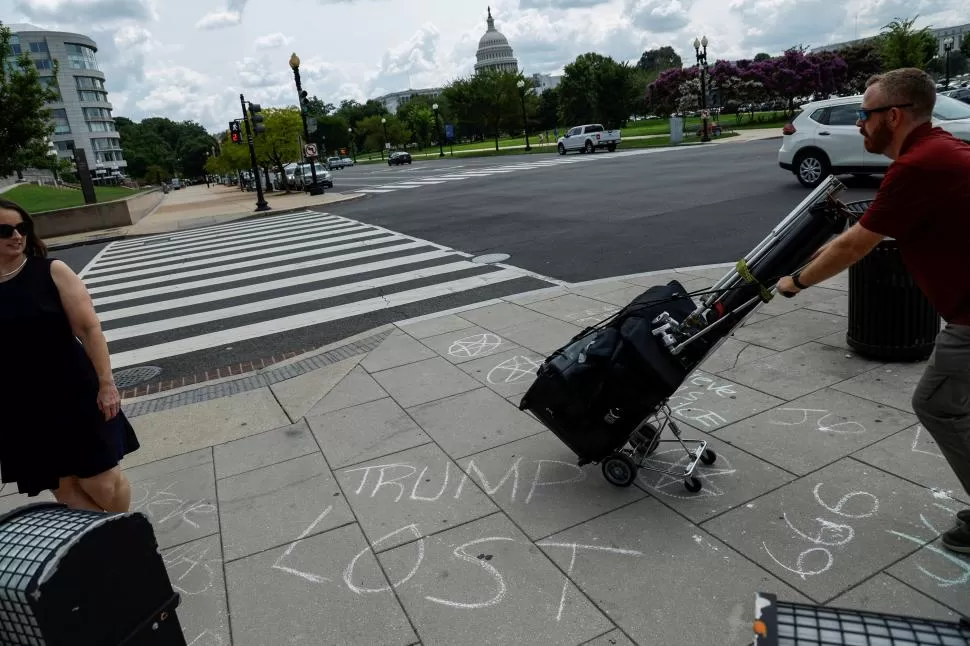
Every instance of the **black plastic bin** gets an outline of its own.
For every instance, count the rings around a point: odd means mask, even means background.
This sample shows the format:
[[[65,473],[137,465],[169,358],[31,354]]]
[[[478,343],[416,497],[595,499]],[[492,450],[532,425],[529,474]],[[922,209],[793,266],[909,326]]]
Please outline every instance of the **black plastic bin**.
[[[941,317],[929,302],[905,266],[896,239],[885,238],[866,256],[849,268],[849,312],[846,340],[849,346],[862,356],[885,361],[917,361],[927,359],[933,351],[936,337],[941,329]],[[872,201],[866,200],[846,204],[860,218]]]

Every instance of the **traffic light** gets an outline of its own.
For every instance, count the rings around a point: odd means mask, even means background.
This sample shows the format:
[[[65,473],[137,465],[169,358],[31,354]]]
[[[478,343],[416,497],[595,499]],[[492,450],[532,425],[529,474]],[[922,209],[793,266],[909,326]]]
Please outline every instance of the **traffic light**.
[[[230,121],[229,124],[229,130],[230,134],[231,142],[235,144],[238,144],[242,142],[240,127],[239,123],[236,121]]]
[[[304,114],[309,114],[309,108],[308,93],[305,89],[300,92],[300,97],[301,109]]]
[[[251,103],[249,105],[249,110],[253,126],[254,134],[259,134],[265,131],[264,121],[264,117],[261,113],[262,109],[259,104]]]

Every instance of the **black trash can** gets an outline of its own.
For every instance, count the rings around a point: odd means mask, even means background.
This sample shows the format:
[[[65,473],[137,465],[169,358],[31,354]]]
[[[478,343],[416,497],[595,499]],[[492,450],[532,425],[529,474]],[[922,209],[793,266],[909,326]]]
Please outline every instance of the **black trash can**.
[[[941,317],[929,302],[906,268],[895,239],[885,238],[866,256],[849,268],[849,313],[846,340],[849,346],[862,356],[883,361],[918,361],[927,359],[933,351],[936,337],[941,329]],[[866,200],[846,204],[859,218],[873,200]]]

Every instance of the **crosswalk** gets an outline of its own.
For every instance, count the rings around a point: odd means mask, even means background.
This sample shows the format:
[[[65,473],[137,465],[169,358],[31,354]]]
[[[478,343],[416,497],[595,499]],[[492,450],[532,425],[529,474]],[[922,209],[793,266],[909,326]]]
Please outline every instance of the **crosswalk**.
[[[615,159],[659,152],[664,149],[637,149],[589,155],[572,153],[565,156],[557,156],[536,161],[518,162],[482,167],[474,167],[464,170],[447,171],[441,174],[427,175],[413,179],[391,182],[385,184],[377,183],[369,187],[347,191],[353,194],[384,194],[398,191],[462,181],[468,179],[486,177],[496,175],[517,173],[526,171],[551,168],[599,160]]]
[[[480,264],[472,261],[469,254],[383,228],[327,213],[305,211],[111,243],[80,273],[99,315],[115,370],[321,325],[360,317],[398,307],[458,295],[474,296],[477,290],[494,286],[507,288],[506,294],[549,286],[547,279],[505,264]]]

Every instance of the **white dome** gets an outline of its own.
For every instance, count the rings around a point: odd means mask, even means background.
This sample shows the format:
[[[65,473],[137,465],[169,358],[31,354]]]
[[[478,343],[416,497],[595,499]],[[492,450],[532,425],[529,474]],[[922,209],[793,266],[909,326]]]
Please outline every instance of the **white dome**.
[[[489,6],[487,21],[488,28],[486,32],[481,38],[476,56],[477,62],[475,66],[475,71],[490,70],[518,72],[517,61],[508,40],[502,33],[495,29],[494,22]]]

